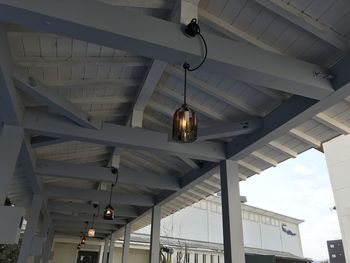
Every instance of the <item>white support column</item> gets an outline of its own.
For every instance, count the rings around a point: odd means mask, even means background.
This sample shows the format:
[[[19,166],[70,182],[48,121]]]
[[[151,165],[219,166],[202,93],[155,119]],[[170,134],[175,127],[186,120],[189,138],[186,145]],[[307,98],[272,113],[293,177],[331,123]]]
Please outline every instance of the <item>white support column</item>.
[[[5,201],[7,193],[7,189],[11,178],[14,173],[16,166],[17,161],[20,151],[23,140],[23,129],[15,126],[4,125],[1,132],[0,137],[0,197],[0,205],[3,205]]]
[[[34,195],[33,198],[28,222],[24,234],[20,251],[18,259],[18,263],[27,263],[30,255],[30,252],[32,240],[35,234],[36,229],[40,214],[42,205],[44,200],[42,196],[40,195]]]
[[[103,258],[102,262],[105,263],[107,263],[108,253],[109,251],[110,237],[106,237],[104,244]]]
[[[128,263],[129,250],[130,246],[131,228],[131,224],[128,224],[125,226],[124,241],[122,255],[122,263]]]
[[[103,263],[104,248],[104,245],[101,245],[100,247],[99,256],[98,263]]]
[[[40,263],[42,259],[46,244],[50,222],[50,219],[46,216],[45,216],[41,225],[40,234],[41,237],[45,237],[46,239],[46,240],[43,244],[42,253],[43,254],[35,256],[35,258],[34,263]]]
[[[109,252],[108,263],[113,263],[113,261],[115,249],[116,233],[113,233],[111,236],[110,243]]]
[[[49,230],[45,245],[42,258],[42,263],[48,263],[49,261],[50,256],[52,249],[55,233],[54,228],[51,226]]]
[[[328,142],[323,144],[324,151],[326,159],[331,183],[335,201],[342,238],[346,261],[346,262],[350,262],[350,181],[349,177],[350,161],[350,135],[346,136],[341,136],[334,139]]]
[[[245,263],[242,219],[240,194],[239,183],[239,166],[236,161],[228,160],[224,160],[220,165],[221,186],[222,200],[223,235],[224,239],[224,258],[225,263]]]
[[[152,216],[151,231],[151,235],[149,259],[149,263],[159,263],[160,259],[159,257],[160,247],[160,231],[161,211],[161,207],[159,206],[154,206],[152,210]]]

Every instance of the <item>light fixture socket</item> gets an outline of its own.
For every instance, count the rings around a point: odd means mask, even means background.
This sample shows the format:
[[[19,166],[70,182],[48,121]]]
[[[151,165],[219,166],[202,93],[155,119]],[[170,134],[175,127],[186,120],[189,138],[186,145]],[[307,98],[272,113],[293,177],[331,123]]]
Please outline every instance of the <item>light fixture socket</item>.
[[[197,19],[195,18],[193,18],[189,24],[185,27],[185,31],[186,35],[193,37],[200,33],[200,28],[197,22]]]

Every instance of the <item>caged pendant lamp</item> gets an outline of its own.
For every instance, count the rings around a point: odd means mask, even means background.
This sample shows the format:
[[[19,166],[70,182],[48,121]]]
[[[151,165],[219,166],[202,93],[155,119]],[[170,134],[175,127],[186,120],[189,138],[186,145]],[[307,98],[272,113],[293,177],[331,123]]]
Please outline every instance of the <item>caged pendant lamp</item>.
[[[185,28],[186,35],[193,37],[199,35],[204,45],[205,50],[205,54],[203,59],[197,67],[193,68],[190,67],[190,64],[186,63],[183,64],[184,72],[184,103],[180,108],[175,111],[173,118],[173,125],[172,136],[173,140],[184,143],[188,143],[196,141],[197,137],[197,125],[198,127],[197,117],[195,111],[188,105],[186,100],[187,94],[187,72],[191,72],[196,70],[200,68],[204,63],[207,57],[207,45],[205,40],[203,36],[200,31],[200,28],[197,22],[197,19],[194,18]]]
[[[104,219],[107,220],[113,220],[115,215],[115,211],[111,204],[113,191],[114,186],[117,184],[119,174],[117,168],[113,167],[112,166],[111,171],[114,174],[116,174],[116,178],[115,183],[114,182],[111,186],[111,189],[109,198],[109,202],[105,209],[103,216]]]
[[[86,237],[84,236],[82,236],[80,244],[83,245],[86,243]]]
[[[88,236],[89,237],[95,237],[94,221],[95,215],[96,214],[93,214],[92,223],[91,228],[88,229],[88,234],[87,232]]]

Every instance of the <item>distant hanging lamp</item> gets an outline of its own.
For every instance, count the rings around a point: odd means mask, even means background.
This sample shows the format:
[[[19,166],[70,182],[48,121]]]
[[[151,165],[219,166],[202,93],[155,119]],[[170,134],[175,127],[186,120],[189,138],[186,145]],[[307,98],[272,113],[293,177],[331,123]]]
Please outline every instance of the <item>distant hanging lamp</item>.
[[[200,31],[200,28],[197,22],[197,19],[194,18],[185,28],[186,35],[193,37],[199,35],[204,44],[205,52],[203,59],[197,67],[193,68],[190,67],[190,64],[186,63],[183,64],[184,72],[184,103],[180,108],[175,111],[173,118],[173,129],[172,136],[173,140],[184,143],[188,143],[196,141],[197,137],[197,125],[198,127],[197,117],[195,111],[191,109],[187,103],[186,99],[187,93],[187,71],[191,72],[196,70],[200,68],[204,63],[207,57],[207,45],[205,40],[203,36]]]
[[[88,237],[95,237],[94,221],[95,215],[95,214],[93,214],[92,223],[91,228],[88,229]]]
[[[82,236],[80,244],[83,245],[86,243],[86,237],[84,236]]]
[[[115,183],[114,182],[111,186],[110,196],[109,199],[109,203],[106,207],[104,212],[103,217],[106,220],[113,220],[115,215],[115,211],[111,204],[113,191],[114,186],[116,185],[118,180],[119,174],[117,168],[113,167],[112,166],[111,171],[114,174],[116,174],[116,178]]]

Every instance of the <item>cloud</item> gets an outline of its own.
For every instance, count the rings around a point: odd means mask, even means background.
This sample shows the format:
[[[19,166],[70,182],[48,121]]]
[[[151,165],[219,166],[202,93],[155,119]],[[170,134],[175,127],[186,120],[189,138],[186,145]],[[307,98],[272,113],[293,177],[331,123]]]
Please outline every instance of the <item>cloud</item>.
[[[323,155],[315,151],[308,151],[298,156],[296,159],[291,159],[282,163],[276,168],[267,170],[258,176],[254,176],[246,181],[241,183],[241,194],[247,196],[248,204],[269,210],[305,220],[300,226],[302,244],[305,257],[316,259],[324,259],[328,258],[328,253],[326,243],[327,240],[337,239],[341,238],[338,220],[336,212],[331,212],[329,208],[334,205],[334,199],[332,190],[329,179],[326,163]]]
[[[293,171],[297,174],[301,175],[305,175],[306,176],[314,174],[316,171],[316,170],[308,166],[306,166],[302,164],[299,163],[297,164],[293,167]]]

